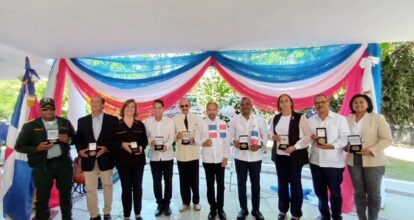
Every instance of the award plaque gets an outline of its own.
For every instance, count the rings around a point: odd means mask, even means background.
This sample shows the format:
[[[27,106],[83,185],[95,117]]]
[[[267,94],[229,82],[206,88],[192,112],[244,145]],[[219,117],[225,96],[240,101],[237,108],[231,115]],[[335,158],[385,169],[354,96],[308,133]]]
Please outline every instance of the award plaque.
[[[185,145],[189,145],[190,143],[190,132],[188,131],[182,131],[182,144]]]
[[[97,144],[95,143],[89,143],[88,150],[88,156],[92,157],[96,156],[97,148]]]
[[[249,146],[248,141],[248,135],[240,135],[239,138],[240,150],[248,150]]]
[[[361,152],[362,147],[362,143],[361,139],[359,135],[349,135],[348,138],[350,149],[348,150],[352,153]]]
[[[162,150],[164,147],[164,140],[162,136],[156,136],[155,139],[155,150],[158,151]]]
[[[280,142],[278,148],[278,149],[282,150],[286,150],[288,148],[289,144],[289,139],[288,135],[280,135]]]
[[[140,154],[140,149],[138,147],[137,142],[130,142],[130,146],[132,154],[136,155]]]
[[[59,131],[56,129],[50,129],[52,130],[47,130],[47,139],[49,143],[56,143],[59,138]]]
[[[328,144],[327,143],[327,137],[326,128],[316,128],[316,134],[318,138],[317,139],[317,144],[322,145]]]

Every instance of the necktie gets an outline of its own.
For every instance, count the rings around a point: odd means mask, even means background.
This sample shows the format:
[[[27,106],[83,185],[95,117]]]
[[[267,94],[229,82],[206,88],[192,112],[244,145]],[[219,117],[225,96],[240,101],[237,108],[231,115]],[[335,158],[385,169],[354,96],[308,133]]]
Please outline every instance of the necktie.
[[[185,126],[187,131],[188,131],[188,123],[187,116],[185,116],[184,123]]]

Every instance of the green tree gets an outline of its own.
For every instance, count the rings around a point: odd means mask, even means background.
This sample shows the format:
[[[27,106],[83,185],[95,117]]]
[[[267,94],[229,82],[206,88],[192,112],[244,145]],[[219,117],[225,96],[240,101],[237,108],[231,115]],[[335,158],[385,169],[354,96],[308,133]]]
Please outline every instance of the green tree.
[[[383,98],[382,107],[383,113],[387,118],[390,123],[401,125],[414,125],[414,42],[405,42],[407,43],[387,44],[383,45],[382,49],[385,52],[383,58]]]
[[[218,103],[221,107],[229,105],[232,105],[234,101],[234,97],[239,96],[235,92],[221,76],[218,72],[214,67],[210,67],[203,76],[190,93],[193,96],[197,98],[197,102],[204,108],[206,104],[210,102],[214,102]]]

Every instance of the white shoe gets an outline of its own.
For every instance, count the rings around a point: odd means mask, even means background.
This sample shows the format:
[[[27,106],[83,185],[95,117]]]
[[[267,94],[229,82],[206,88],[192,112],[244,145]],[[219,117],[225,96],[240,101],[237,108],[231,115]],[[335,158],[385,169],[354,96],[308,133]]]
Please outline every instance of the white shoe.
[[[201,209],[201,205],[199,204],[194,204],[194,208],[196,211],[200,211]]]
[[[187,210],[189,207],[190,206],[184,204],[180,207],[179,212],[183,212]]]

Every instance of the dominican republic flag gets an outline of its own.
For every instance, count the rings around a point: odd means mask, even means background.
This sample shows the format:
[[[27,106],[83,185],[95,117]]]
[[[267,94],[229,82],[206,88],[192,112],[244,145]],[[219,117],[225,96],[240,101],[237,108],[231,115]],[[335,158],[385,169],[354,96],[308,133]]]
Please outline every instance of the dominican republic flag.
[[[208,125],[208,127],[209,139],[213,139],[218,137],[217,126],[218,125],[214,124],[212,125]]]
[[[227,133],[226,131],[227,129],[227,124],[220,124],[219,127],[219,134],[220,138],[226,138],[227,134],[226,136]]]
[[[210,125],[208,126],[209,134],[209,139],[220,138],[226,138],[226,133],[227,125],[225,124],[219,124],[218,127],[215,123],[214,125]]]
[[[39,78],[37,74],[30,66],[28,58],[26,58],[26,71],[22,79],[22,85],[19,93],[6,140],[6,148],[3,174],[1,181],[0,195],[3,208],[3,215],[12,219],[30,219],[32,207],[32,202],[35,189],[30,168],[27,162],[27,158],[26,154],[22,154],[13,150],[20,130],[24,123],[39,116],[38,103],[35,94],[34,82]]]
[[[251,131],[251,138],[250,136],[251,140],[251,145],[259,145],[259,132],[257,131],[253,131],[255,130]]]

